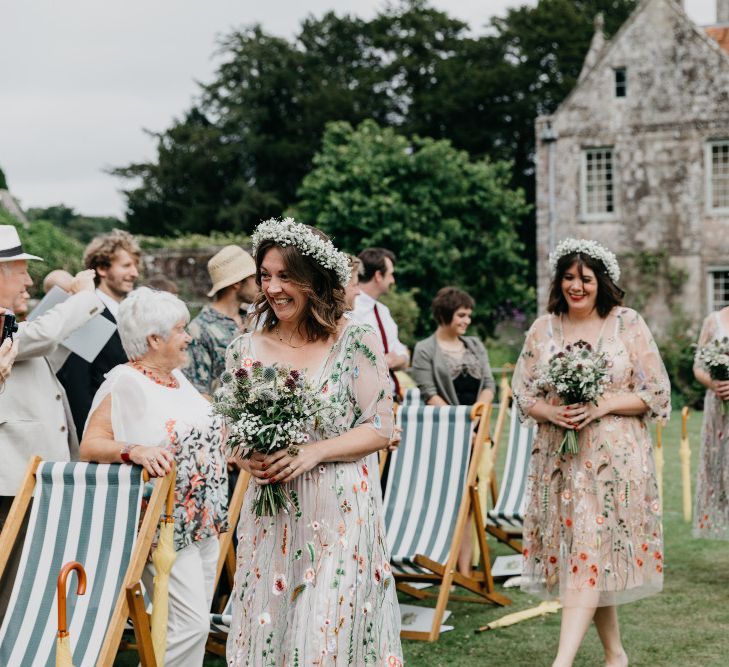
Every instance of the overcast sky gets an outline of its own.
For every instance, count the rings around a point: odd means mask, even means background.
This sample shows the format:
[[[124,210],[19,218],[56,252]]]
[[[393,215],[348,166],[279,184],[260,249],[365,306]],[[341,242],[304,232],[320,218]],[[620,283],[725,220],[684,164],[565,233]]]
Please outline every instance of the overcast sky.
[[[154,159],[154,142],[142,130],[162,131],[186,110],[197,91],[196,81],[209,81],[213,76],[216,38],[233,28],[259,21],[268,32],[289,37],[296,33],[300,20],[309,13],[318,16],[329,9],[370,18],[384,5],[383,0],[276,0],[255,3],[249,0],[124,0],[120,3],[94,0],[19,0],[3,3],[0,39],[0,163],[11,189],[24,208],[64,203],[87,215],[124,215],[124,202],[119,190],[125,182],[104,173],[103,168]],[[435,6],[468,23],[477,34],[493,15],[502,15],[507,7],[535,4],[537,0],[430,0]],[[715,0],[685,0],[690,16],[700,24],[713,22]]]

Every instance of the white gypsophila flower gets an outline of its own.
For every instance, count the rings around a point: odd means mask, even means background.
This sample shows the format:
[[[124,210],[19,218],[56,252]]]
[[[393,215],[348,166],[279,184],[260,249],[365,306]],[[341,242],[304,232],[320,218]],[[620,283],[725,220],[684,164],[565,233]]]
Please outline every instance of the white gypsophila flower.
[[[614,283],[618,282],[621,274],[619,265],[617,260],[615,254],[594,240],[583,239],[567,238],[559,243],[552,254],[549,257],[549,264],[552,275],[555,274],[558,261],[563,256],[575,253],[581,253],[589,256],[602,262],[609,276]]]
[[[309,256],[324,268],[334,271],[342,287],[346,287],[351,277],[351,267],[346,254],[338,250],[330,240],[319,237],[303,224],[289,217],[282,220],[272,218],[259,224],[252,235],[253,253],[254,257],[260,244],[265,240],[272,240],[283,246],[293,245],[303,254]]]

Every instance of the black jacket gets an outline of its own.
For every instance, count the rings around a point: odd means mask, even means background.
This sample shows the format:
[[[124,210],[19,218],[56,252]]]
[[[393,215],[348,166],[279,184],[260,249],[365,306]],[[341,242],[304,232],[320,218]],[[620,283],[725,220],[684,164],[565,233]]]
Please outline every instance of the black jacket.
[[[115,330],[112,336],[91,364],[77,355],[72,353],[58,372],[57,376],[66,391],[78,436],[80,442],[87,418],[96,392],[104,380],[107,372],[119,364],[127,363],[128,359],[123,349],[118,330]],[[109,310],[105,308],[102,315],[112,322],[117,322]]]

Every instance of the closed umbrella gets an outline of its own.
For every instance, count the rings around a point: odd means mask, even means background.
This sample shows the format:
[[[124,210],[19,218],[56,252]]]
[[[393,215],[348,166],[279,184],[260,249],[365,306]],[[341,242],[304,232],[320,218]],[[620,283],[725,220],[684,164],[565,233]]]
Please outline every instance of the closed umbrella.
[[[86,573],[81,563],[74,561],[65,564],[61,569],[57,580],[58,594],[58,626],[56,650],[56,667],[73,667],[72,656],[68,631],[66,613],[66,590],[67,577],[73,570],[77,571],[78,582],[77,587],[77,594],[81,595],[85,594],[86,584]]]
[[[682,470],[683,502],[683,513],[685,522],[691,522],[692,516],[691,481],[691,474],[690,470],[691,462],[691,451],[689,443],[687,424],[688,420],[689,408],[685,405],[682,409],[682,428],[679,452]]]
[[[173,514],[175,495],[175,467],[169,474],[171,480],[167,500],[165,513],[160,523],[158,544],[152,556],[152,561],[155,568],[153,603],[151,619],[151,634],[157,667],[164,667],[167,641],[169,575],[176,557],[174,546],[174,518]]]
[[[535,607],[509,614],[493,621],[477,629],[475,632],[480,632],[508,626],[523,621],[545,615],[549,613],[556,613],[561,607],[560,601],[545,601]]]

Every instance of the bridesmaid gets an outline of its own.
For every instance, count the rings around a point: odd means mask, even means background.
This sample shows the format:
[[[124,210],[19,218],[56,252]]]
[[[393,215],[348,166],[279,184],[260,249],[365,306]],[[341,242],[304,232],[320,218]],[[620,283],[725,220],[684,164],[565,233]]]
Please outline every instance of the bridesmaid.
[[[617,605],[660,592],[663,582],[663,545],[660,508],[651,443],[646,423],[649,419],[666,420],[670,412],[670,385],[661,357],[646,324],[636,311],[622,306],[623,291],[616,285],[621,273],[614,254],[594,241],[568,239],[559,244],[550,260],[553,276],[546,315],[537,319],[530,329],[514,373],[513,392],[522,420],[538,424],[528,475],[528,503],[525,511],[523,590],[552,599],[559,597],[563,606],[559,645],[553,667],[570,667],[587,630],[593,621],[604,649],[606,667],[624,667],[628,662],[619,631]],[[553,356],[581,339],[609,355],[611,362],[610,383],[596,404],[562,405],[554,387],[544,387],[539,379],[541,370]],[[577,430],[579,447],[577,454],[559,453],[564,431],[569,428]]]
[[[693,369],[694,375],[699,382],[707,388],[704,403],[700,456],[698,466],[693,533],[695,537],[725,540],[729,539],[729,418],[721,413],[721,402],[729,399],[729,381],[712,380],[709,374],[698,361],[698,350]],[[713,312],[704,320],[698,343],[698,349],[715,340],[729,336],[729,306],[719,311]]]

